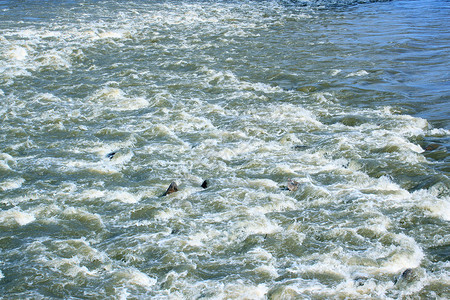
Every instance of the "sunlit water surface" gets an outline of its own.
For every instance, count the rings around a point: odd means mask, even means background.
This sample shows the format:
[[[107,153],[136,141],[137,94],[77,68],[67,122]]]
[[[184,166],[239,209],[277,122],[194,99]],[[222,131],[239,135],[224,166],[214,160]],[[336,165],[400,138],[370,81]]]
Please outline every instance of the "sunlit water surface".
[[[450,296],[449,85],[449,1],[439,0],[375,2],[367,1],[31,1],[2,1],[0,10],[0,295],[9,298],[124,299],[445,299]],[[162,197],[172,180],[178,184],[179,192]],[[288,178],[300,183],[294,192],[286,189]]]

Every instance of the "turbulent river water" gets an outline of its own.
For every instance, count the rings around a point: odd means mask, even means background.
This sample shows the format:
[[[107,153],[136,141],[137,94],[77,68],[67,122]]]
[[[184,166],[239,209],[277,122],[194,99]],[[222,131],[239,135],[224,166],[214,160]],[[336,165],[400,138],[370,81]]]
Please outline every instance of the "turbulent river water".
[[[449,138],[450,2],[445,0],[349,1],[143,1],[64,1],[0,0],[0,298],[9,299],[446,299],[450,298],[450,142]],[[178,191],[162,197],[171,182],[177,182]],[[295,188],[288,184],[289,180],[297,182]]]

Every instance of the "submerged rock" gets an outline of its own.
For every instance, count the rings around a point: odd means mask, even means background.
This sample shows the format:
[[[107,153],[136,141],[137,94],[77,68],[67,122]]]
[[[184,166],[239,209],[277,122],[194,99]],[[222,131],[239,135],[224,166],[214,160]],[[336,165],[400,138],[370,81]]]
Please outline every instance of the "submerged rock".
[[[284,185],[280,187],[282,190],[296,191],[298,189],[299,183],[300,182],[297,182],[291,179],[288,179],[287,186],[284,186]]]
[[[439,148],[441,145],[433,143],[434,144],[428,144],[430,145],[426,146],[424,150],[427,151],[433,151]]]
[[[405,270],[399,276],[395,278],[394,279],[394,284],[397,284],[401,282],[409,282],[413,280],[417,277],[417,272],[413,269],[409,268]]]
[[[288,179],[287,187],[289,191],[296,191],[298,189],[299,183],[300,182],[297,182],[291,179]]]
[[[293,149],[296,150],[304,150],[308,149],[308,146],[300,145],[297,145],[293,146]]]
[[[355,285],[359,287],[362,286],[364,286],[369,279],[367,276],[361,275],[362,276],[358,276],[354,278]]]
[[[165,196],[173,193],[178,191],[179,190],[177,184],[174,182],[172,182],[169,186],[165,193],[161,196]]]

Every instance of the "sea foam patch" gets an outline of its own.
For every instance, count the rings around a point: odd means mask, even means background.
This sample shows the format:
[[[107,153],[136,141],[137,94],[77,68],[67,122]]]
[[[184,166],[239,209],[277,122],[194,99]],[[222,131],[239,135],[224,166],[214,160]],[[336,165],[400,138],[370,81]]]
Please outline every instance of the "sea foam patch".
[[[8,210],[0,212],[0,223],[4,226],[8,226],[8,227],[17,225],[22,226],[23,226],[35,221],[35,217],[33,214],[29,213],[13,208],[13,209]]]
[[[125,269],[117,271],[114,274],[115,278],[120,282],[124,284],[128,284],[141,286],[142,287],[149,288],[155,285],[157,281],[155,278],[151,277],[144,273],[134,268],[128,268],[130,269]]]
[[[267,285],[263,284],[255,285],[246,284],[246,283],[239,280],[235,283],[230,283],[226,285],[218,296],[221,298],[238,299],[247,299],[252,300],[263,299],[267,293],[269,289],[268,289]]]
[[[369,74],[366,70],[360,70],[358,71],[349,73],[349,74],[345,76],[348,77],[353,77],[357,76],[358,77],[365,76]]]
[[[16,179],[7,180],[5,181],[0,183],[0,189],[4,191],[16,189],[20,188],[25,181],[26,180],[22,178],[18,178]]]
[[[120,201],[124,203],[130,203],[128,204],[140,202],[139,201],[141,197],[140,196],[122,189],[121,189],[114,191],[110,191],[106,193],[106,199],[109,201]]]
[[[97,107],[100,109],[108,108],[112,110],[119,111],[123,111],[136,110],[147,107],[149,105],[149,101],[141,97],[128,97],[124,91],[118,88],[105,87],[95,92],[91,99],[93,105],[102,103]]]
[[[424,209],[425,213],[442,219],[446,221],[450,221],[450,197],[446,195],[448,195],[449,189],[443,185],[438,183],[430,188],[429,190],[419,190],[414,192],[411,197],[415,204],[422,209]]]
[[[79,221],[84,226],[86,226],[93,229],[99,230],[104,228],[105,226],[102,219],[101,215],[87,211],[86,209],[82,209],[73,207],[68,207],[62,211],[62,214],[63,218],[67,219],[71,219]]]

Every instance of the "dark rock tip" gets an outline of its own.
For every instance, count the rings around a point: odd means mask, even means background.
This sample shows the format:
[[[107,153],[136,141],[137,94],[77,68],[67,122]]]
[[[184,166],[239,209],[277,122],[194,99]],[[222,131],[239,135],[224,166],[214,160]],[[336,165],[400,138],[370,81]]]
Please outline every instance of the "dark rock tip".
[[[204,190],[205,189],[208,187],[208,181],[206,180],[204,180],[201,186]]]
[[[174,182],[172,182],[169,186],[165,193],[162,195],[165,196],[171,194],[178,191],[179,190],[177,184]]]

